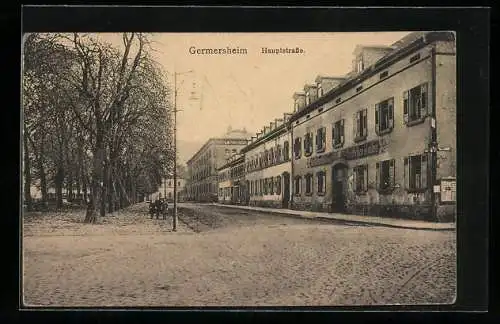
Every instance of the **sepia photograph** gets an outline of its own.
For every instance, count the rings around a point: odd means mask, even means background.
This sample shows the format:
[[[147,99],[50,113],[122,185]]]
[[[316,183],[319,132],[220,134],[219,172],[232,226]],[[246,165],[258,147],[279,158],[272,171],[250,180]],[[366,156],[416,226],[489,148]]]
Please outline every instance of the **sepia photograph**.
[[[325,32],[83,33],[25,33],[22,40],[21,99],[21,294],[23,307],[200,307],[449,305],[455,303],[457,295],[457,82],[456,33],[452,31],[380,31],[374,32]]]

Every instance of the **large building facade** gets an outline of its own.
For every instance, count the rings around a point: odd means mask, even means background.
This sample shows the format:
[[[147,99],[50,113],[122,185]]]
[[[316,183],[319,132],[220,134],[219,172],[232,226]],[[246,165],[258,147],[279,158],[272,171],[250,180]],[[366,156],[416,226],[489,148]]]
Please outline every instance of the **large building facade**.
[[[355,52],[354,69],[349,77],[323,96],[318,96],[317,85],[307,86],[305,96],[313,99],[309,103],[296,95],[297,111],[292,118],[293,162],[293,209],[301,209],[381,215],[394,214],[417,218],[443,218],[455,215],[454,185],[456,170],[456,134],[455,127],[456,101],[456,65],[453,33],[426,33],[408,42],[401,41],[398,47],[382,48],[358,47]]]
[[[218,169],[218,202],[226,204],[236,204],[247,205],[249,196],[247,184],[245,180],[245,171],[244,156],[240,154],[236,154],[228,159],[227,163]]]
[[[218,200],[218,168],[225,164],[231,156],[238,153],[241,149],[247,145],[249,134],[244,130],[230,130],[221,138],[213,138],[208,140],[202,147],[187,163],[189,177],[186,190],[188,196],[188,200],[202,202],[213,202]]]
[[[313,84],[306,84],[300,91],[293,94],[294,105],[292,114],[287,114],[266,126],[241,149],[244,158],[247,193],[246,203],[250,205],[305,210],[414,218],[441,221],[453,220],[456,213],[456,68],[455,35],[451,32],[414,32],[390,46],[357,46],[353,52],[352,71],[344,76],[318,76]],[[220,189],[235,186],[222,175],[227,171],[221,170]],[[231,193],[229,188],[218,197],[229,203],[226,193]]]
[[[289,121],[292,115],[286,113],[282,118],[276,119],[254,136],[251,140],[250,144],[241,151],[245,156],[245,161],[246,179],[249,195],[248,203],[252,206],[287,208],[290,206],[290,188],[291,170],[290,149],[291,141],[289,127]]]

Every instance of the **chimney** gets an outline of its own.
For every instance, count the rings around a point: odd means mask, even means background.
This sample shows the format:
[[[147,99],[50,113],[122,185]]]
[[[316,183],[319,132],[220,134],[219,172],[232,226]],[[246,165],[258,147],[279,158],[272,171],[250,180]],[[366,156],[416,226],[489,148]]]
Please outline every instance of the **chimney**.
[[[273,120],[273,122],[270,122],[270,131],[272,131],[276,128],[276,124]]]
[[[296,92],[293,94],[294,104],[294,113],[295,113],[302,110],[305,106],[305,94],[302,92]]]
[[[291,113],[284,113],[284,122],[286,122],[291,118],[293,114]]]
[[[308,84],[307,83],[304,87],[305,96],[306,98],[305,102],[306,106],[310,104],[316,100],[318,96],[317,95],[317,89],[316,85]]]

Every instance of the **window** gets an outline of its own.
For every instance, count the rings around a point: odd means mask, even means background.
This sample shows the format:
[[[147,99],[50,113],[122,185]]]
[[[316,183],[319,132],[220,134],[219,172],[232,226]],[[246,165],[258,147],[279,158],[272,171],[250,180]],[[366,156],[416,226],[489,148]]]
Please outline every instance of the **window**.
[[[178,186],[182,185],[180,184],[182,183],[178,182]]]
[[[294,155],[296,159],[300,158],[301,156],[302,150],[301,143],[302,139],[299,137],[295,139],[294,146]]]
[[[289,159],[289,143],[290,142],[286,141],[284,143],[283,151],[283,155],[284,161],[288,161]]]
[[[171,186],[171,181],[169,181],[168,186]]]
[[[367,135],[367,109],[363,109],[354,113],[353,120],[353,137],[355,142],[358,142],[363,140],[366,139]]]
[[[171,199],[172,195],[172,194],[170,191],[168,194],[168,198]]]
[[[295,101],[294,104],[294,112],[298,112],[299,108],[299,104],[298,101]]]
[[[277,145],[275,152],[276,150],[276,163],[281,163],[283,160],[283,153],[282,149],[280,145]]]
[[[275,179],[275,193],[278,195],[282,194],[281,193],[281,176],[277,176]]]
[[[362,90],[363,88],[363,86],[361,85],[356,88],[356,92],[358,92]]]
[[[268,194],[268,179],[266,178],[267,179],[263,179],[263,194],[266,195]]]
[[[312,154],[313,150],[313,138],[312,133],[307,133],[304,137],[304,148],[305,156],[308,156]]]
[[[383,79],[387,77],[388,75],[388,71],[385,71],[381,73],[380,72],[379,79]]]
[[[316,174],[317,176],[317,191],[318,195],[324,195],[326,190],[326,173],[323,171],[321,171]]]
[[[404,159],[405,179],[405,188],[408,190],[424,190],[428,187],[427,174],[427,155],[417,155],[415,156],[411,156]]]
[[[394,188],[395,182],[395,160],[394,159],[390,160],[386,160],[381,162],[376,163],[376,187],[379,192],[390,192]]]
[[[294,180],[294,194],[297,196],[301,194],[301,180],[302,180],[300,176],[296,176]]]
[[[333,124],[332,129],[332,143],[334,148],[338,148],[343,146],[344,142],[344,119],[341,119]]]
[[[389,132],[392,130],[394,122],[393,113],[393,105],[394,99],[390,98],[379,103],[375,105],[375,126],[377,134],[384,134]]]
[[[317,129],[316,140],[316,151],[319,153],[324,152],[326,145],[326,128],[324,127]]]
[[[268,180],[269,188],[269,194],[272,195],[274,194],[274,179],[272,178],[268,178],[270,179],[266,179]]]
[[[340,103],[342,99],[340,98],[341,97],[337,98],[335,102],[338,103]]]
[[[361,57],[360,56],[357,60],[356,67],[357,65],[357,72],[361,72],[364,68],[363,58]]]
[[[428,108],[428,83],[424,83],[409,90],[404,92],[403,95],[404,123],[410,126],[416,122],[424,120],[427,114]]]
[[[354,183],[354,191],[357,193],[363,193],[367,191],[368,179],[368,169],[366,163],[365,165],[361,165],[354,167],[353,171]]]
[[[310,96],[309,92],[306,92],[305,97],[306,105],[309,105],[310,103]]]
[[[317,83],[318,94],[318,98],[319,97],[323,96],[323,90],[322,85],[321,83]]]
[[[311,174],[307,174],[305,177],[306,186],[305,190],[305,194],[307,195],[311,195],[312,193],[313,179],[313,175]]]

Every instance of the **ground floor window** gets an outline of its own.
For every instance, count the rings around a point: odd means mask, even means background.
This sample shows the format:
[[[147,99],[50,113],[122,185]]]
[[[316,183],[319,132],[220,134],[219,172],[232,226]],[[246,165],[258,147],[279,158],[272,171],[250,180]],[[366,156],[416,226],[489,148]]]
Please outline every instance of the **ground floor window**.
[[[326,175],[324,171],[321,171],[316,174],[317,176],[317,191],[318,195],[324,195],[324,194],[326,190]]]
[[[376,183],[377,189],[381,192],[385,192],[390,191],[394,188],[395,184],[395,159],[390,159],[392,160],[387,160],[376,163]]]
[[[299,195],[301,194],[301,186],[302,178],[300,176],[296,176],[294,179],[294,194],[298,196]]]
[[[405,175],[405,188],[409,190],[422,190],[426,189],[428,185],[427,180],[427,157],[424,153],[424,155],[417,155],[408,157],[404,159]]]
[[[368,183],[368,168],[366,164],[362,165],[361,165],[354,167],[353,171],[353,175],[354,191],[357,193],[362,193],[367,191]]]
[[[269,194],[272,195],[274,194],[274,183],[273,178],[268,178],[270,179],[266,179],[268,180],[269,188]]]
[[[305,193],[306,195],[310,195],[312,194],[313,180],[313,176],[312,174],[308,174],[305,176],[306,184]]]
[[[275,193],[278,195],[282,194],[281,193],[281,176],[277,176],[275,180]]]

